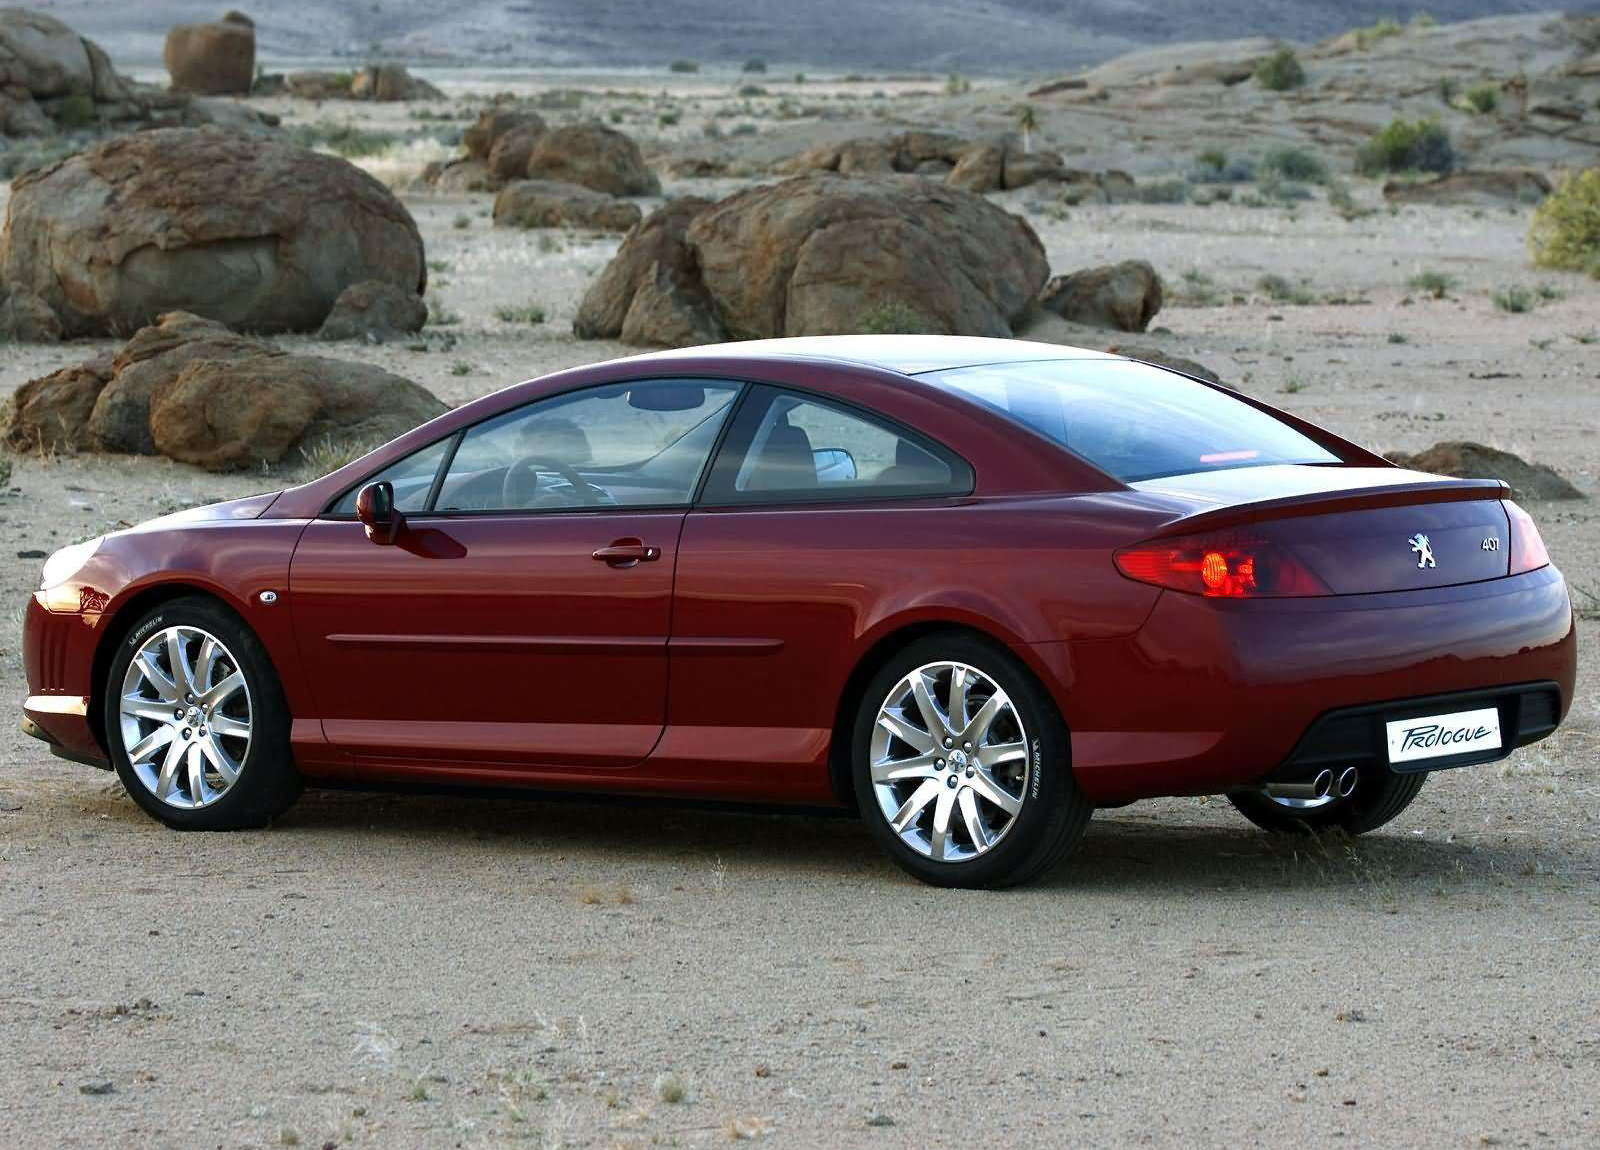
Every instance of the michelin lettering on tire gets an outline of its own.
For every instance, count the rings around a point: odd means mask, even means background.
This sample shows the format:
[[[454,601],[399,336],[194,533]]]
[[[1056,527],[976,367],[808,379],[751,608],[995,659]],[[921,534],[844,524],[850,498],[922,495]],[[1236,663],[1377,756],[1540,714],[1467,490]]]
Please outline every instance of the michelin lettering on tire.
[[[1036,737],[1031,741],[1032,764],[1030,796],[1036,798],[1039,794],[1042,762],[1042,755],[1041,740]]]

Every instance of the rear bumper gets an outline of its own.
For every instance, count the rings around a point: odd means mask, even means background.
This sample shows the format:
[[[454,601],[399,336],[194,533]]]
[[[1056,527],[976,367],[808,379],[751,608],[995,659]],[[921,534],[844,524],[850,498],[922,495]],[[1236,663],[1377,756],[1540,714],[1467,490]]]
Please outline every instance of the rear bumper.
[[[1481,691],[1496,699],[1515,699],[1515,685],[1542,684],[1553,696],[1547,721],[1528,712],[1528,741],[1549,733],[1569,709],[1576,672],[1576,639],[1566,584],[1554,566],[1524,575],[1455,587],[1385,594],[1283,600],[1221,601],[1164,592],[1143,628],[1130,638],[1070,644],[1069,669],[1059,695],[1072,733],[1073,765],[1081,789],[1096,802],[1119,802],[1162,795],[1209,794],[1249,786],[1289,766],[1319,721],[1355,714],[1403,714],[1408,704],[1430,697]],[[1501,717],[1521,732],[1521,710]]]

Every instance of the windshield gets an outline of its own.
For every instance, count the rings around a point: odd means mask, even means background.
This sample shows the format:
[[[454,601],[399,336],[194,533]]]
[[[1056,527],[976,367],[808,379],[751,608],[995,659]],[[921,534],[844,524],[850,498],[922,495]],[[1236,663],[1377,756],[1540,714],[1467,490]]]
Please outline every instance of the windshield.
[[[918,377],[974,399],[1043,434],[1123,483],[1201,472],[1262,465],[1338,463],[1342,460],[1282,421],[1219,390],[1147,364],[1123,360],[1065,360],[988,365],[934,371]]]

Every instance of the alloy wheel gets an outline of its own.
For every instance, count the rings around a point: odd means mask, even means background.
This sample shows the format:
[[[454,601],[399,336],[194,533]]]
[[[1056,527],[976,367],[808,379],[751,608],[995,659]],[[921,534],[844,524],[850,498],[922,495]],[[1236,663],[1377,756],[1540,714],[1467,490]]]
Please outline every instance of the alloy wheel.
[[[998,683],[979,669],[961,662],[934,662],[916,668],[892,687],[877,713],[869,749],[871,783],[882,815],[905,846],[934,861],[963,862],[990,851],[1015,824],[1029,790],[1029,737],[1017,708]]]
[[[124,675],[119,708],[121,737],[128,763],[138,780],[161,802],[178,809],[196,809],[214,804],[235,785],[249,750],[252,727],[252,701],[248,684],[236,658],[216,636],[198,627],[182,625],[155,631],[139,646]]]

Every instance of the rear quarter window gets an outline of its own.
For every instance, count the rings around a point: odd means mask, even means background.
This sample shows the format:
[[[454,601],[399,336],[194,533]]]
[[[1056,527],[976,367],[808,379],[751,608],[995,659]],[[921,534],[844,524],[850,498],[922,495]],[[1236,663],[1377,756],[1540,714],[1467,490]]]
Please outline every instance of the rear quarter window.
[[[926,373],[924,380],[974,400],[1050,438],[1122,483],[1222,469],[1283,464],[1336,464],[1343,461],[1305,435],[1275,417],[1214,388],[1146,364],[1119,360],[1064,360],[965,367]]]

